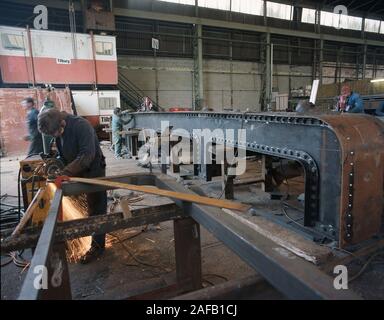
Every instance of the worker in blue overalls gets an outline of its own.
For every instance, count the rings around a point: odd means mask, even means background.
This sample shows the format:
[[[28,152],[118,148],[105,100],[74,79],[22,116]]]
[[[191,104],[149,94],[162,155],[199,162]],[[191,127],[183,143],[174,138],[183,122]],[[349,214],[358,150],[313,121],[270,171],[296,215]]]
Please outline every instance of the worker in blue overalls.
[[[24,136],[24,140],[30,142],[28,153],[28,156],[37,155],[43,152],[43,141],[41,133],[38,130],[37,124],[38,122],[38,117],[39,111],[35,108],[35,104],[33,98],[29,97],[24,99],[21,103],[22,107],[27,110],[26,121],[28,131],[28,135]]]
[[[121,133],[123,129],[123,125],[127,124],[133,119],[131,118],[125,121],[121,118],[122,114],[121,109],[117,107],[117,108],[114,109],[112,117],[112,140],[114,151],[115,156],[118,160],[122,158],[122,137]]]
[[[350,86],[346,84],[342,87],[341,92],[341,97],[344,105],[340,108],[341,110],[339,111],[343,111],[349,113],[363,113],[364,111],[364,107],[363,102],[360,96],[357,92],[352,91]]]

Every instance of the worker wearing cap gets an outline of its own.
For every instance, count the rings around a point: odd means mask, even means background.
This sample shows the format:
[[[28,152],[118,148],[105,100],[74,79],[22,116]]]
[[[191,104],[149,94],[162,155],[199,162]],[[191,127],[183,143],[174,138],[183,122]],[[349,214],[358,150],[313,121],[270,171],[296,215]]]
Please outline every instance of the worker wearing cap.
[[[341,111],[349,113],[363,113],[364,111],[363,101],[358,93],[352,91],[349,85],[343,85],[342,89],[341,90],[341,94],[339,104],[339,111]]]
[[[40,132],[54,137],[59,155],[65,166],[61,173],[62,175],[92,178],[105,176],[105,158],[100,147],[96,133],[90,123],[82,117],[71,115],[65,112],[60,112],[57,108],[53,108],[39,114],[38,119],[38,128]],[[107,196],[106,191],[87,193],[88,212],[89,216],[102,215],[107,213]],[[98,235],[93,235],[91,248],[80,260],[81,263],[87,263],[101,255],[105,247],[105,233]]]
[[[27,110],[26,120],[28,132],[28,135],[24,136],[24,140],[30,142],[28,152],[28,156],[37,155],[43,152],[43,141],[41,133],[38,130],[38,117],[39,111],[35,108],[35,104],[33,98],[29,97],[24,99],[21,103],[22,107]]]

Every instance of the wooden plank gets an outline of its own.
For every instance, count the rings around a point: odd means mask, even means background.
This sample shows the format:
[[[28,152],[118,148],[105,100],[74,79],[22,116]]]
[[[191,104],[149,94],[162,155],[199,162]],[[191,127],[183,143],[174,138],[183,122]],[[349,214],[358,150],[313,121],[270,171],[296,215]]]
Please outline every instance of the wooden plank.
[[[24,227],[25,226],[32,216],[40,201],[43,197],[44,196],[45,188],[40,188],[32,200],[27,209],[25,213],[19,223],[14,230],[12,234],[13,236],[19,234]]]
[[[244,212],[250,209],[252,206],[240,203],[232,201],[217,199],[190,194],[160,189],[156,187],[148,186],[141,186],[110,181],[99,179],[91,179],[85,178],[71,177],[70,181],[78,182],[103,186],[115,188],[124,189],[158,195],[194,203],[216,207],[229,209]]]

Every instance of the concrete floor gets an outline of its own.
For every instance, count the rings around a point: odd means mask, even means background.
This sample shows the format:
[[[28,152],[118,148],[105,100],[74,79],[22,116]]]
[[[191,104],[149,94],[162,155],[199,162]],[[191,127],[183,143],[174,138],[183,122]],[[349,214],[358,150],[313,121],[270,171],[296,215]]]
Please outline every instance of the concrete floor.
[[[125,246],[141,261],[149,265],[139,265],[119,242],[115,242],[109,247],[101,258],[87,265],[71,262],[69,266],[72,292],[73,299],[122,299],[132,295],[142,293],[154,287],[174,284],[175,278],[174,273],[175,269],[173,223],[169,221],[160,224],[162,230],[148,230],[131,239],[124,242]],[[232,279],[239,279],[255,274],[253,270],[205,229],[201,227],[202,266],[204,286],[216,284]],[[26,272],[11,263],[1,268],[1,299],[15,299],[18,295]],[[17,195],[17,174],[21,157],[1,158],[1,194]],[[135,160],[124,159],[120,160],[115,159],[107,146],[103,146],[103,150],[107,160],[107,175],[127,174],[147,171],[147,169],[137,166]],[[141,231],[141,227],[118,232],[122,240],[129,237],[134,231]],[[281,294],[270,287],[266,292],[265,298],[282,298]],[[145,196],[143,202],[153,201],[159,203],[155,196]],[[30,250],[26,250],[23,255],[26,259],[30,259]],[[8,198],[7,202],[17,204],[17,198]],[[2,257],[2,263],[9,258]]]

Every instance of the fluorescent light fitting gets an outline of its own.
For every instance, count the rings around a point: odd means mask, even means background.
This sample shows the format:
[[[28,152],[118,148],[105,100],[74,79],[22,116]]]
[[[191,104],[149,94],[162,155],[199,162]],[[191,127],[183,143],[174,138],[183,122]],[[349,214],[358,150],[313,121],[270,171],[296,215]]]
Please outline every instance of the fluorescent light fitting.
[[[380,78],[382,79],[374,79],[370,80],[371,83],[380,82],[384,82],[384,78]]]

